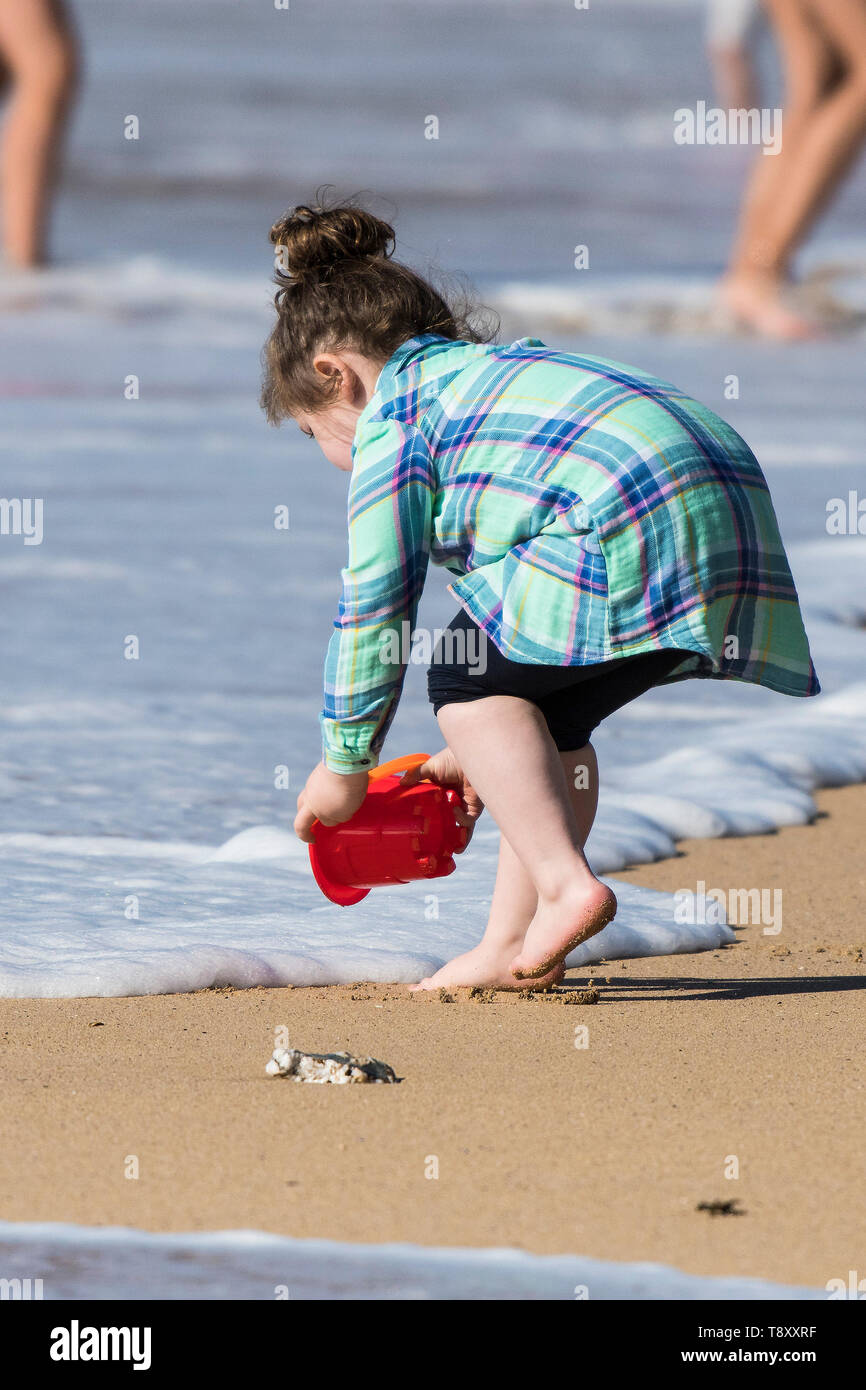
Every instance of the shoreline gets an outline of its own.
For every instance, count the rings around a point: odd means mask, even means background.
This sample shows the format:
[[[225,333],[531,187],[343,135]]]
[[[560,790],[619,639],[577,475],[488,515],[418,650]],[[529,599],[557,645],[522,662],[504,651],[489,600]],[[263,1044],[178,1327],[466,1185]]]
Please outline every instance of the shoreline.
[[[866,876],[860,855],[866,827],[866,785],[818,792],[819,820],[769,835],[682,843],[678,857],[622,872],[615,877],[674,892],[701,882],[724,891],[755,885],[784,891],[783,931],[766,937],[758,924],[737,929],[738,943],[711,952],[613,962],[570,972],[561,991],[532,999],[411,996],[405,986],[362,985],[240,990],[211,989],[185,995],[0,1001],[3,1071],[0,1188],[4,1220],[66,1222],[180,1232],[249,1229],[339,1241],[509,1248],[618,1261],[653,1261],[694,1274],[746,1276],[817,1288],[857,1267],[863,1246],[858,1147],[866,1113],[857,1057],[866,997]],[[283,1026],[293,1047],[367,1053],[392,1065],[402,1079],[400,1086],[317,1087],[267,1077],[264,1069]],[[571,1003],[591,978],[600,995],[595,1005]],[[713,1204],[734,1201],[731,1214],[713,1214]]]

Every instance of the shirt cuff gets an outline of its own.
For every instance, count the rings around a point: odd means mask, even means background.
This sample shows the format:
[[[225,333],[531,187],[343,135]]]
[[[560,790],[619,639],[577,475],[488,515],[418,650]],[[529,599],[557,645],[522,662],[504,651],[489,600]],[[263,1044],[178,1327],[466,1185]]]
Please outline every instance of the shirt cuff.
[[[350,774],[374,769],[379,764],[379,755],[370,746],[380,726],[380,721],[366,721],[362,723],[342,723],[320,716],[323,742],[323,761],[328,770],[340,774]]]

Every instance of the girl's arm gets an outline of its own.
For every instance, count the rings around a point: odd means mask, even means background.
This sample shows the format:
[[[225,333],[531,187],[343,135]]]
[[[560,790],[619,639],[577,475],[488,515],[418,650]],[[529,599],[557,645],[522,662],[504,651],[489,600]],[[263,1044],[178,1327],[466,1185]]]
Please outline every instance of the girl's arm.
[[[401,693],[409,651],[409,639],[428,565],[435,477],[427,443],[417,428],[391,420],[374,420],[360,425],[355,441],[355,457],[349,493],[349,561],[342,573],[342,595],[325,663],[324,706],[321,718],[325,766],[334,773],[354,773],[374,768]]]

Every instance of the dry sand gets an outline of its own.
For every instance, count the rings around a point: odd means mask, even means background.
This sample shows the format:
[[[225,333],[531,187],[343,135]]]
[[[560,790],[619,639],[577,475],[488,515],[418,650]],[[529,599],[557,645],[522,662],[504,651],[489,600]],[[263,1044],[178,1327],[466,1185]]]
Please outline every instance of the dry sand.
[[[820,793],[817,823],[751,839],[684,843],[681,856],[621,876],[662,889],[783,887],[784,928],[778,937],[745,925],[735,946],[714,952],[595,966],[597,1005],[570,1002],[589,974],[570,975],[565,989],[552,996],[441,999],[378,986],[231,991],[110,1000],[0,1001],[2,1056],[0,1179],[3,1219],[126,1225],[157,1230],[259,1228],[301,1237],[515,1247],[625,1261],[653,1260],[701,1274],[738,1274],[820,1286],[855,1269],[866,1275],[863,1206],[866,786]],[[312,1050],[347,1049],[381,1058],[404,1078],[399,1086],[310,1087],[264,1075],[280,1025],[293,1045]],[[731,1215],[698,1209],[717,1202],[736,1204]],[[588,1047],[575,1047],[575,1028],[588,1028]],[[739,1179],[724,1177],[732,1155],[739,1163]],[[131,1154],[138,1159],[138,1179],[125,1177]]]

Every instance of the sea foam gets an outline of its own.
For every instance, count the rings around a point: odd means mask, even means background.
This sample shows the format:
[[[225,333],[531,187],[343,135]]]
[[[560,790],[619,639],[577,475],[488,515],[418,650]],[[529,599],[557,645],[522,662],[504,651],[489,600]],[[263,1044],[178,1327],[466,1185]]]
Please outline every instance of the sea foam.
[[[828,1297],[826,1291],[750,1278],[697,1276],[657,1263],[616,1263],[572,1255],[540,1256],[509,1248],[469,1249],[396,1244],[366,1245],[314,1239],[302,1240],[244,1230],[189,1234],[155,1234],[127,1228],[89,1228],[65,1224],[0,1222],[0,1256],[5,1278],[29,1281],[31,1297],[34,1272],[39,1272],[39,1295],[46,1300],[196,1299],[298,1300],[612,1300],[768,1300],[809,1301]]]

